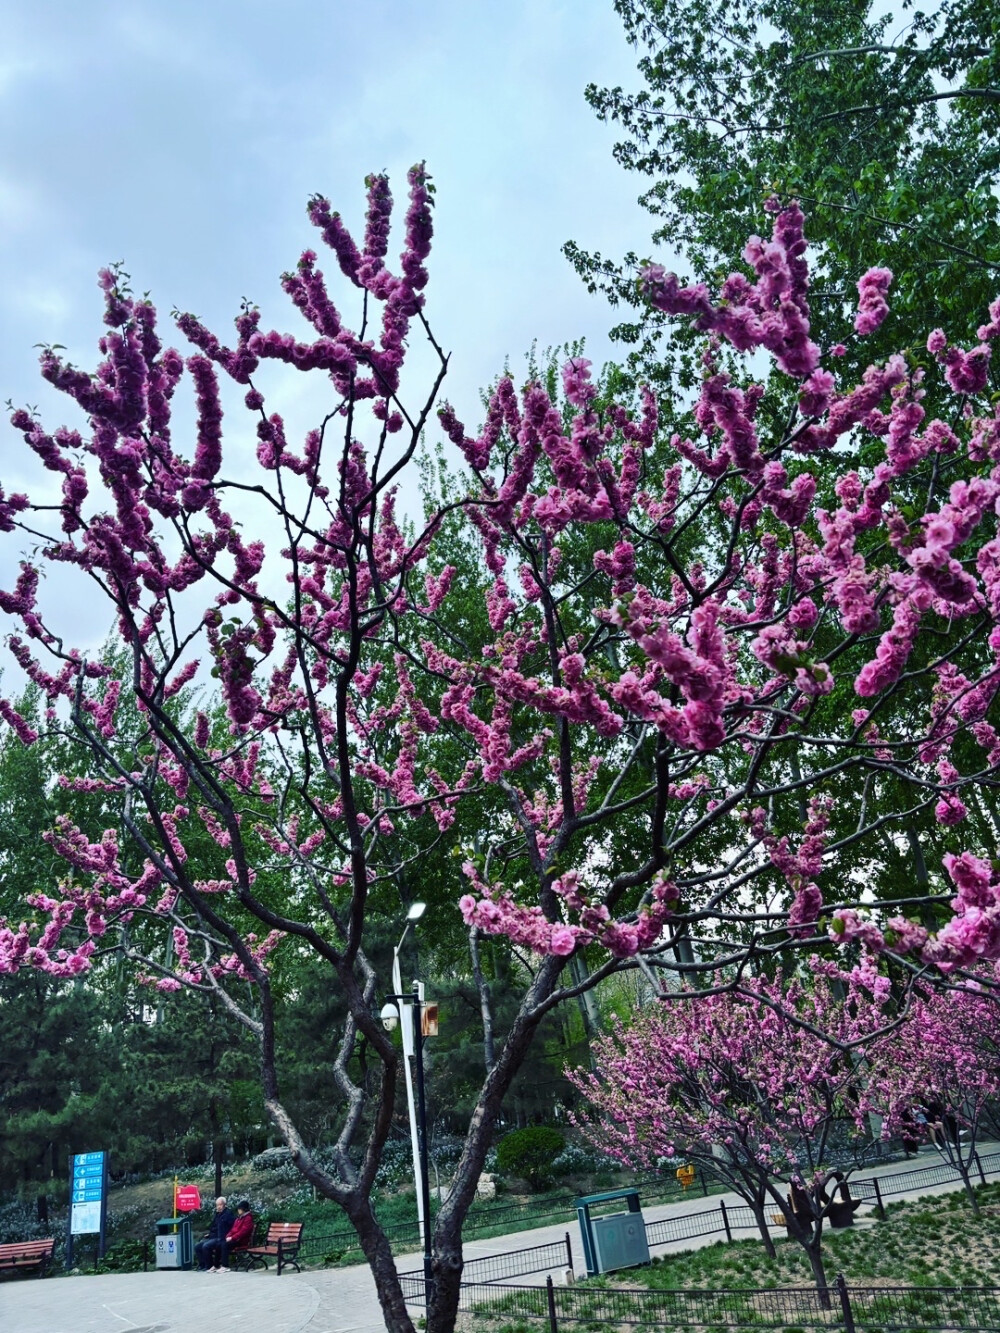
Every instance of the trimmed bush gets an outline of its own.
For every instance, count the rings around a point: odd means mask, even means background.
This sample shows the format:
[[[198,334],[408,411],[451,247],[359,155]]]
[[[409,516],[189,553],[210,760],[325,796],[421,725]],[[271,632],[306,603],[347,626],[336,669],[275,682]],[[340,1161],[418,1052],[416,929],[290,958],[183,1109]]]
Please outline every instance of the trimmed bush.
[[[533,1190],[540,1190],[552,1178],[554,1161],[563,1150],[565,1143],[564,1135],[552,1127],[533,1126],[513,1131],[503,1138],[497,1148],[497,1168],[501,1174],[522,1176]]]

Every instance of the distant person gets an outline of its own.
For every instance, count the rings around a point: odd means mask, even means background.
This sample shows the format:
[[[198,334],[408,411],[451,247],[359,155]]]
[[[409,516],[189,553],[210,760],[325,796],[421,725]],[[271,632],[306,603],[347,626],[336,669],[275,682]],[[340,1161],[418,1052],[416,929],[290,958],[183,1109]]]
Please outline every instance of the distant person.
[[[945,1126],[944,1121],[946,1110],[944,1103],[937,1099],[936,1094],[932,1094],[932,1098],[926,1102],[924,1109],[926,1114],[927,1124],[933,1146],[939,1150],[945,1148]]]
[[[199,1271],[220,1271],[220,1257],[226,1245],[226,1238],[236,1219],[231,1210],[227,1208],[225,1196],[219,1196],[215,1202],[215,1211],[205,1237],[195,1245],[195,1255]]]
[[[920,1146],[920,1121],[926,1126],[926,1118],[918,1108],[907,1107],[901,1115],[901,1138],[904,1151],[907,1158],[916,1155]]]
[[[254,1222],[250,1202],[245,1200],[237,1204],[237,1215],[221,1246],[220,1268],[212,1271],[230,1272],[229,1257],[232,1252],[237,1252],[250,1246],[253,1238]]]

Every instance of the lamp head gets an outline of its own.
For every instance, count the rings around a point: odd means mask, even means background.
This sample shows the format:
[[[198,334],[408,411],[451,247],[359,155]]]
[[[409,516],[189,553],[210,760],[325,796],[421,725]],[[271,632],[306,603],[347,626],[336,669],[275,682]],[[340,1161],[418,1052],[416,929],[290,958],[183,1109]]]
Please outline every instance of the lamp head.
[[[399,1013],[395,1004],[388,1000],[383,1006],[380,1012],[380,1018],[384,1029],[388,1032],[394,1031],[398,1024],[399,1020]]]
[[[407,921],[415,921],[420,919],[426,910],[426,903],[418,901],[411,904],[407,914]]]

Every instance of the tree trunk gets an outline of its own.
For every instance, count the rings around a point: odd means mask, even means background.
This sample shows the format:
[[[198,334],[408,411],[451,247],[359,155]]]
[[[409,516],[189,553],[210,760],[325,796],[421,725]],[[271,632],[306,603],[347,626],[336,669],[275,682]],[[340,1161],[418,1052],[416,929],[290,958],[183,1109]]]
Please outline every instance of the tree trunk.
[[[750,1201],[750,1206],[755,1217],[766,1253],[772,1259],[776,1258],[776,1250],[773,1239],[769,1230],[766,1205],[760,1202]]]
[[[974,1186],[971,1181],[970,1164],[965,1162],[960,1151],[956,1155],[956,1168],[960,1174],[967,1197],[974,1215],[980,1216],[980,1207]]]
[[[372,1272],[386,1328],[389,1333],[417,1333],[408,1312],[389,1241],[376,1220],[368,1198],[355,1194],[344,1208],[357,1233],[361,1247]]]
[[[804,1249],[808,1257],[819,1296],[821,1308],[826,1309],[831,1308],[829,1290],[822,1254],[822,1217],[814,1214],[804,1216],[791,1209],[791,1195],[788,1201],[783,1207],[789,1235]]]
[[[469,933],[470,949],[474,979],[478,990],[483,1031],[485,1069],[488,1076],[495,1062],[494,1038],[490,988],[483,975],[480,962],[478,947],[478,930],[476,926],[472,926]]]
[[[592,1043],[600,1035],[601,1029],[600,1013],[594,997],[593,990],[587,989],[577,996],[577,1001],[583,1022],[588,1051]],[[583,958],[577,954],[570,959],[570,971],[574,985],[581,985],[585,983],[589,975]]]
[[[820,1235],[818,1227],[811,1243],[805,1247],[808,1254],[813,1275],[819,1295],[821,1307],[826,1310],[831,1308],[828,1282],[823,1260]]]
[[[540,1007],[552,995],[566,960],[550,955],[542,961],[494,1066],[483,1087],[471,1119],[463,1153],[453,1177],[451,1192],[438,1215],[434,1229],[432,1265],[434,1288],[426,1319],[426,1333],[453,1333],[458,1310],[463,1263],[462,1228],[475,1191],[503,1099],[528,1050],[543,1014]]]

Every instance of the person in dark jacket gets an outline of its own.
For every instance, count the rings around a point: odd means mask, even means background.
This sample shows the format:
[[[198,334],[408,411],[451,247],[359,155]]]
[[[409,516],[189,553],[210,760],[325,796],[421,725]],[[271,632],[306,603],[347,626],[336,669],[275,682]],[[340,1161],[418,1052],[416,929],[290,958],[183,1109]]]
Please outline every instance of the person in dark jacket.
[[[229,1254],[244,1249],[251,1245],[253,1239],[254,1221],[249,1201],[244,1200],[237,1204],[237,1214],[232,1226],[220,1248],[220,1268],[212,1271],[229,1272]]]
[[[227,1236],[233,1225],[235,1218],[231,1210],[227,1208],[225,1197],[221,1196],[215,1201],[215,1211],[205,1237],[195,1245],[195,1256],[199,1271],[220,1271],[220,1256],[225,1247]]]

